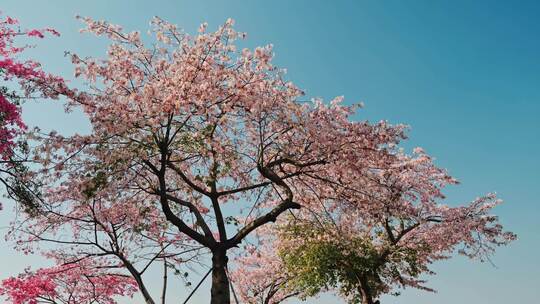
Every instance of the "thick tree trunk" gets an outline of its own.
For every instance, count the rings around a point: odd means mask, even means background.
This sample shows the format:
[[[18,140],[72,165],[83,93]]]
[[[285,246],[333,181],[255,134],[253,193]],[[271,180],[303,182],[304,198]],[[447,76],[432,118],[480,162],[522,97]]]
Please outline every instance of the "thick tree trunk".
[[[368,283],[367,279],[361,276],[360,281],[361,285],[360,288],[361,298],[362,296],[361,303],[364,304],[378,304],[378,301],[374,302],[372,295],[372,293]]]
[[[362,304],[374,304],[373,299],[367,294],[363,293],[362,296]]]
[[[230,304],[230,290],[229,281],[227,276],[226,269],[228,261],[225,250],[217,250],[213,252],[212,263],[213,267],[212,274],[211,299],[211,304]]]
[[[365,290],[362,294],[361,304],[380,304],[380,301],[378,300],[374,300],[372,296],[369,292],[365,292]]]

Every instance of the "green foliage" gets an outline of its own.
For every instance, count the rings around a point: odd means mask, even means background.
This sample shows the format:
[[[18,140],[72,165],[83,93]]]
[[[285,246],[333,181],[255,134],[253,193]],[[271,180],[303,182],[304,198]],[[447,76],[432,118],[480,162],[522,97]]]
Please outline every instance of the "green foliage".
[[[16,91],[11,90],[8,88],[4,86],[0,86],[0,95],[4,96],[7,99],[12,103],[18,106],[21,105],[22,98],[18,95]],[[4,71],[0,69],[0,76],[5,75]]]
[[[229,216],[225,218],[225,223],[229,225],[239,226],[240,222],[234,217],[233,216]]]
[[[295,245],[280,250],[279,254],[291,278],[287,285],[290,289],[301,290],[304,297],[313,296],[323,291],[331,289],[337,289],[350,299],[349,303],[361,303],[362,293],[369,293],[370,297],[375,298],[388,291],[388,281],[394,279],[399,280],[404,272],[409,276],[417,277],[421,272],[418,266],[417,256],[414,250],[392,246],[376,246],[374,241],[369,236],[347,237],[341,237],[335,227],[330,225],[314,225],[310,223],[294,223],[281,229],[280,236],[284,241]]]
[[[105,185],[106,185],[107,181],[107,175],[105,171],[101,170],[96,172],[95,176],[91,176],[88,172],[87,177],[90,177],[90,180],[82,191],[82,192],[88,200],[89,199],[95,196],[95,195],[99,189]]]
[[[88,199],[92,199],[97,195],[99,191],[105,188],[108,184],[110,180],[114,180],[117,173],[118,169],[127,163],[123,160],[118,160],[113,163],[108,165],[98,164],[93,166],[92,170],[89,170],[85,175],[86,180],[84,184],[84,189],[82,189],[82,194]],[[97,149],[106,149],[106,146],[102,145],[98,145]]]
[[[26,164],[26,158],[29,152],[29,147],[27,142],[22,140],[17,142],[17,145],[14,150],[18,153],[13,153],[9,158],[2,161],[4,168],[0,169],[0,170],[4,176],[0,178],[0,182],[5,185],[7,193],[6,196],[18,203],[23,212],[30,216],[35,216],[39,213],[41,196],[40,190],[43,185],[33,180],[26,178],[30,170]]]
[[[372,281],[372,286],[377,281],[378,253],[369,240],[358,238],[346,241],[333,238],[317,238],[326,234],[322,228],[315,228],[304,224],[290,225],[281,235],[290,240],[297,239],[304,240],[291,250],[283,250],[279,253],[288,272],[292,274],[293,278],[290,282],[291,288],[296,288],[304,291],[305,296],[313,296],[322,291],[332,288],[338,288],[343,293],[347,295],[355,294],[361,280],[367,279]]]

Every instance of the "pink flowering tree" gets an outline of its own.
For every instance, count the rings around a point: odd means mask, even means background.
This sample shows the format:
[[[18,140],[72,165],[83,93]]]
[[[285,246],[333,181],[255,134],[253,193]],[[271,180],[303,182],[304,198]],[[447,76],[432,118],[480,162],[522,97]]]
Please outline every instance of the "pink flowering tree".
[[[0,290],[0,294],[5,295],[10,302],[14,304],[35,304],[40,303],[63,304],[87,304],[96,303],[113,304],[117,303],[114,298],[116,296],[130,296],[137,290],[135,281],[131,277],[116,273],[103,272],[97,265],[90,265],[84,262],[77,263],[32,271],[28,270],[17,277],[10,278],[3,281]]]
[[[3,82],[0,86],[0,181],[5,187],[10,197],[18,196],[20,200],[27,202],[34,187],[30,182],[21,180],[22,175],[26,170],[25,166],[27,145],[21,135],[26,132],[26,126],[21,117],[20,102],[27,98],[43,97],[48,98],[57,98],[60,93],[67,93],[63,79],[44,72],[37,61],[20,59],[20,55],[30,46],[17,44],[16,40],[24,37],[37,38],[44,38],[45,34],[60,35],[54,30],[49,28],[43,29],[22,29],[17,20],[10,17],[5,17],[0,20],[0,74]]]
[[[289,283],[296,274],[291,271],[281,273],[274,269],[266,279],[262,274],[265,270],[284,263],[280,248],[303,251],[300,241],[296,246],[290,237],[277,240],[264,236],[268,246],[244,248],[259,235],[278,227],[274,223],[290,222],[290,216],[306,224],[323,217],[343,229],[343,239],[365,235],[385,210],[381,205],[392,188],[383,182],[388,174],[391,181],[404,171],[398,165],[408,160],[396,147],[404,137],[405,126],[351,120],[356,106],[343,106],[341,96],[326,104],[320,100],[304,101],[302,91],[284,78],[284,71],[272,65],[272,46],[237,50],[235,41],[246,36],[233,29],[233,21],[229,20],[214,32],[208,32],[204,23],[195,37],[156,17],[152,22],[153,44],[145,45],[138,32],[126,32],[119,26],[82,17],[87,26],[84,30],[112,40],[105,58],[96,59],[72,54],[76,75],[87,82],[87,91],[58,90],[67,98],[67,110],[82,109],[92,126],[91,134],[66,136],[57,133],[35,134],[36,145],[31,158],[39,167],[30,174],[43,188],[33,211],[15,223],[10,235],[25,252],[43,251],[60,266],[88,259],[112,276],[119,269],[133,278],[146,303],[156,303],[155,295],[146,289],[143,276],[147,266],[160,260],[165,264],[162,300],[165,304],[167,268],[206,260],[210,263],[212,304],[224,304],[240,297],[247,302],[261,295],[246,289],[248,283],[267,292],[262,301],[309,295],[303,286]],[[398,239],[400,213],[411,215],[416,207],[413,194],[430,201],[418,208],[438,207],[430,180],[408,179],[423,195],[412,190],[392,202],[394,217],[388,216],[388,225]],[[416,218],[420,222],[403,241],[414,235],[437,238],[446,234],[424,224],[423,213]],[[255,281],[241,280],[242,272],[254,273]],[[57,244],[54,251],[43,250],[43,242]],[[229,267],[230,256],[238,263]],[[443,252],[454,245],[441,245]],[[426,255],[425,260],[433,259],[435,255]],[[498,239],[500,231],[491,235]]]
[[[435,261],[449,259],[454,252],[483,261],[487,260],[498,246],[507,244],[517,237],[512,233],[505,232],[490,210],[501,202],[492,194],[481,197],[462,207],[450,207],[441,203],[444,197],[441,191],[444,186],[458,183],[443,170],[434,166],[430,157],[418,148],[412,157],[397,151],[386,168],[372,170],[369,178],[335,196],[319,195],[321,207],[301,212],[282,220],[276,229],[263,231],[264,245],[237,260],[238,265],[232,277],[238,278],[242,300],[251,303],[280,303],[290,294],[298,295],[302,298],[313,296],[325,291],[336,291],[351,303],[373,304],[378,303],[377,298],[386,293],[398,295],[396,288],[412,287],[432,291],[420,276],[433,273],[428,266]],[[274,252],[268,255],[264,250],[270,246]]]
[[[259,238],[255,244],[246,245],[242,253],[235,256],[233,262],[235,266],[230,273],[230,278],[235,288],[235,294],[240,303],[275,304],[283,302],[290,298],[305,298],[309,296],[301,286],[294,286],[292,283],[295,279],[296,274],[287,269],[278,249],[277,243],[275,238],[271,237],[266,239]],[[268,231],[263,231],[259,232],[265,235],[277,235],[278,231],[274,229]]]
[[[71,269],[74,264],[87,266],[76,268],[79,275],[87,277],[103,277],[120,278],[129,283],[130,296],[135,291],[139,292],[148,303],[156,303],[147,287],[146,273],[157,263],[163,265],[163,276],[161,296],[163,304],[166,297],[169,269],[179,272],[185,260],[197,261],[201,247],[185,241],[184,237],[172,230],[170,225],[161,217],[157,209],[150,205],[144,206],[133,200],[118,194],[106,196],[97,193],[97,189],[105,186],[103,172],[99,172],[78,188],[72,189],[61,187],[55,192],[39,198],[38,202],[32,209],[25,212],[29,216],[14,223],[8,237],[16,242],[16,248],[25,254],[38,253],[53,261],[57,266],[41,270],[30,276],[25,276],[27,281],[44,273],[51,272],[56,273],[58,269]],[[13,278],[2,281],[3,290],[11,290],[11,293],[24,292],[15,290],[21,285],[11,286]],[[91,280],[96,290],[109,288],[98,284],[110,284],[103,280]],[[120,290],[111,290],[109,303],[115,303],[112,299],[116,296],[126,295]],[[65,303],[95,303],[94,298],[88,297],[83,300]],[[55,297],[67,297],[65,288],[55,293]],[[66,203],[52,202],[56,197],[61,197]]]

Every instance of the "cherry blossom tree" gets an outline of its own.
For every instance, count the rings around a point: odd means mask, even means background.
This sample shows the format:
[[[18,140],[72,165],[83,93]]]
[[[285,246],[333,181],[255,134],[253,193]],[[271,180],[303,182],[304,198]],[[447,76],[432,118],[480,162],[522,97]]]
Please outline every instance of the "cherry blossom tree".
[[[430,291],[421,275],[433,273],[428,266],[435,261],[447,259],[457,250],[460,254],[483,261],[488,259],[497,246],[508,244],[517,237],[512,233],[504,232],[496,216],[490,214],[491,210],[501,202],[492,194],[483,196],[462,207],[450,207],[439,202],[444,197],[441,191],[444,186],[458,182],[432,163],[432,159],[420,149],[416,149],[413,157],[397,151],[393,163],[384,169],[373,170],[371,178],[351,190],[362,189],[363,193],[356,196],[347,196],[338,206],[331,202],[334,198],[321,196],[321,208],[312,209],[308,212],[297,212],[294,216],[282,221],[277,229],[263,231],[262,246],[243,257],[237,259],[238,267],[233,277],[238,279],[242,297],[248,303],[279,303],[289,295],[299,295],[303,298],[316,295],[324,291],[337,291],[351,303],[373,304],[382,294],[391,293],[397,296],[396,287],[412,287]],[[274,249],[273,255],[260,250],[269,247]]]
[[[54,132],[47,134],[35,133],[32,160],[40,167],[27,174],[43,188],[31,212],[16,221],[10,235],[25,252],[41,251],[60,266],[90,260],[109,276],[130,275],[147,303],[157,303],[146,287],[142,276],[150,263],[164,261],[164,294],[166,290],[166,268],[206,259],[211,263],[211,304],[229,303],[239,296],[247,302],[261,293],[248,291],[239,268],[229,269],[229,257],[237,257],[258,278],[252,285],[267,292],[263,299],[281,299],[312,294],[300,284],[292,284],[295,273],[272,271],[267,282],[258,268],[268,269],[274,265],[289,265],[283,253],[287,250],[303,252],[302,243],[294,244],[293,236],[280,238],[280,246],[248,247],[254,238],[291,217],[308,224],[323,216],[328,223],[335,221],[342,240],[369,235],[378,219],[387,215],[387,224],[394,240],[404,241],[416,235],[437,239],[449,234],[426,222],[424,211],[441,218],[439,227],[446,227],[446,218],[454,213],[442,213],[434,199],[440,196],[437,183],[451,181],[445,174],[437,182],[407,177],[407,162],[415,163],[396,148],[405,137],[405,126],[351,120],[357,106],[344,106],[340,96],[328,103],[317,99],[305,101],[301,90],[283,77],[285,72],[272,64],[272,46],[237,50],[236,41],[246,35],[235,31],[231,19],[211,33],[203,23],[194,38],[159,18],[153,19],[151,32],[157,41],[146,45],[138,32],[125,32],[120,26],[81,17],[86,24],[84,31],[107,37],[111,42],[106,57],[100,59],[71,54],[76,76],[86,81],[85,91],[52,89],[66,97],[67,110],[82,109],[92,125],[92,133],[66,136]],[[384,184],[386,179],[414,187],[388,203],[392,187]],[[472,238],[469,243],[463,236],[473,228],[472,222],[456,241],[443,244],[436,253],[448,251],[455,243],[478,244]],[[43,250],[43,241],[58,245],[54,251]],[[401,218],[411,231],[400,237]],[[258,262],[248,256],[262,251],[264,258]],[[415,209],[421,213],[414,217],[421,225],[408,222]],[[437,256],[431,253],[421,257],[427,262]],[[500,237],[500,229],[491,234],[494,240]],[[414,197],[425,203],[416,208]],[[479,228],[482,235],[488,236],[487,229]],[[230,277],[239,285],[231,286]]]

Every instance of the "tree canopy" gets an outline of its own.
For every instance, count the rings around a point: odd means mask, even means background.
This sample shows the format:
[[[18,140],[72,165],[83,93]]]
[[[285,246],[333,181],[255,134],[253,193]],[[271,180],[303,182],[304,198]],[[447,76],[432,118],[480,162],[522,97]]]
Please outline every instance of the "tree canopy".
[[[352,120],[358,105],[345,105],[341,96],[327,103],[319,99],[305,100],[303,91],[285,78],[285,71],[272,65],[272,45],[238,51],[236,41],[246,35],[235,30],[231,19],[212,33],[204,23],[193,37],[160,18],[152,19],[151,32],[156,41],[145,43],[139,32],[125,32],[120,26],[79,16],[86,25],[84,30],[112,41],[103,59],[70,54],[76,74],[86,85],[76,90],[57,80],[38,82],[47,96],[64,98],[67,110],[82,109],[92,126],[90,134],[63,135],[56,132],[29,131],[31,169],[24,172],[23,179],[39,185],[39,193],[33,193],[33,204],[14,222],[10,235],[18,249],[29,253],[39,251],[56,263],[55,267],[28,272],[4,282],[2,291],[15,303],[114,303],[115,296],[130,296],[138,289],[147,303],[157,303],[156,293],[147,289],[147,269],[163,265],[162,303],[167,303],[168,269],[190,269],[195,263],[211,262],[211,304],[222,304],[240,300],[247,303],[277,303],[294,296],[303,298],[334,289],[353,303],[371,303],[397,285],[425,288],[419,274],[429,273],[429,263],[450,256],[457,246],[463,245],[463,253],[472,257],[489,257],[495,246],[508,243],[516,237],[504,231],[490,211],[499,201],[492,195],[481,197],[464,207],[451,207],[441,204],[443,186],[457,182],[419,148],[409,155],[398,146],[406,138],[404,125]]]

